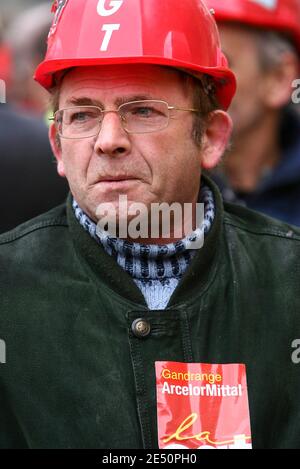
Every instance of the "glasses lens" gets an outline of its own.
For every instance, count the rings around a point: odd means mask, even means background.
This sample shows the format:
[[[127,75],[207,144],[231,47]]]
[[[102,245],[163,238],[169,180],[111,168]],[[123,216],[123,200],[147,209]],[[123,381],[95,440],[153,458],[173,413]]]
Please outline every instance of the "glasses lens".
[[[144,133],[156,131],[166,128],[168,126],[169,118],[169,112],[167,103],[161,101],[149,100],[137,101],[124,104],[120,106],[119,111],[126,131],[134,133]]]
[[[83,107],[77,107],[61,110],[56,113],[55,120],[59,135],[65,138],[82,138],[95,136],[99,132],[101,123],[101,111],[96,107],[91,106]]]

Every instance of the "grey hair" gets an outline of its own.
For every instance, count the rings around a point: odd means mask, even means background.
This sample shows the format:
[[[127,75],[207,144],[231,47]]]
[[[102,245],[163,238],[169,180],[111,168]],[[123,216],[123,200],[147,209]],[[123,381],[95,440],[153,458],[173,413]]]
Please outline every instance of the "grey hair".
[[[258,56],[262,70],[267,71],[272,69],[281,64],[282,58],[286,53],[290,53],[297,56],[297,51],[292,41],[289,37],[282,33],[274,31],[270,31],[259,29],[255,29],[255,37],[257,44]]]

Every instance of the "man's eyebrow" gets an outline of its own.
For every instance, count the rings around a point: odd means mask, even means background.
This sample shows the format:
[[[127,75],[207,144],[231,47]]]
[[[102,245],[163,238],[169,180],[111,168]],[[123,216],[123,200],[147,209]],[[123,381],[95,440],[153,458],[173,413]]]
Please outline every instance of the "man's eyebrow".
[[[122,104],[134,101],[137,101],[150,100],[154,99],[153,96],[152,96],[148,94],[140,94],[136,95],[131,95],[125,96],[121,98],[118,98],[115,103],[118,106],[122,105]]]
[[[74,97],[67,100],[66,103],[67,106],[91,106],[89,105],[97,106],[103,109],[104,108],[103,103],[97,100],[86,97],[80,97],[76,98]],[[151,95],[147,94],[140,94],[136,95],[130,95],[121,97],[116,99],[115,103],[116,107],[128,102],[144,100],[149,100],[154,99]]]
[[[75,97],[71,98],[66,101],[66,105],[77,106],[87,106],[91,105],[98,106],[102,108],[103,108],[103,104],[100,102],[96,100],[91,99],[91,98],[84,97],[80,97],[76,98]]]

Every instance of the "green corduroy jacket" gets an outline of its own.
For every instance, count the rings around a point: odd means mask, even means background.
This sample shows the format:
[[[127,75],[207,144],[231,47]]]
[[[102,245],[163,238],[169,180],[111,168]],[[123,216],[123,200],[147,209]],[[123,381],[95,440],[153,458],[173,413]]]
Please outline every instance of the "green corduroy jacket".
[[[300,337],[300,231],[241,207],[223,204],[218,191],[212,183],[208,182],[213,189],[216,203],[216,216],[213,226],[165,310],[149,311],[142,295],[129,275],[87,234],[74,217],[70,197],[67,203],[35,219],[0,237],[0,336],[6,347],[6,363],[0,363],[0,448],[157,448],[156,399],[154,361],[168,361],[214,363],[246,363],[253,448],[300,448],[300,364],[294,363],[292,342]],[[134,335],[131,327],[134,320],[141,317],[151,324],[151,332],[144,340]]]

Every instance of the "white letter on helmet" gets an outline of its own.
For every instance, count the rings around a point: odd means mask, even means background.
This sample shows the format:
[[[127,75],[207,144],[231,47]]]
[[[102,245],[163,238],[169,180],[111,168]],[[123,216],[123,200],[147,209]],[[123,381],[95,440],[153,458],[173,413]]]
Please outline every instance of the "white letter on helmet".
[[[102,26],[102,31],[105,31],[105,35],[101,46],[100,51],[107,51],[109,44],[110,40],[112,36],[113,31],[115,31],[119,30],[120,26],[120,24],[106,24]]]
[[[124,0],[111,0],[110,3],[110,9],[106,9],[105,6],[105,1],[107,0],[99,0],[98,2],[97,11],[99,15],[104,17],[113,15],[113,14],[117,12],[122,5]]]

